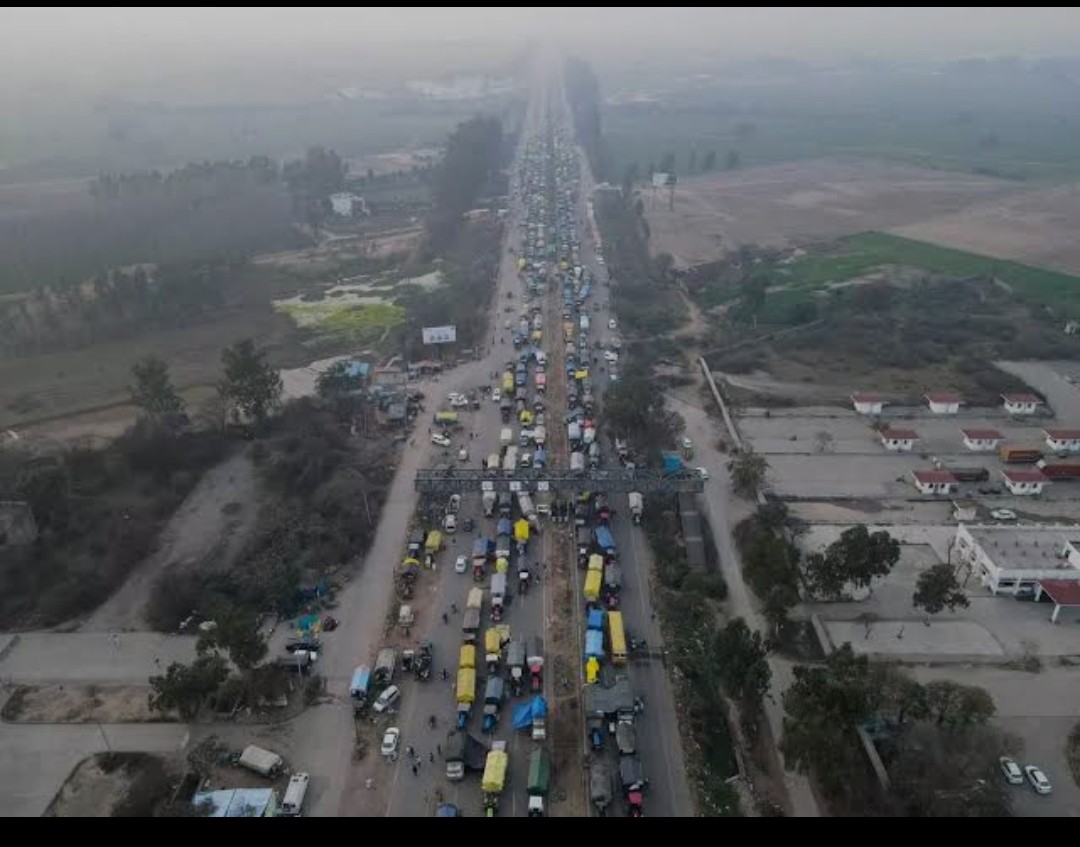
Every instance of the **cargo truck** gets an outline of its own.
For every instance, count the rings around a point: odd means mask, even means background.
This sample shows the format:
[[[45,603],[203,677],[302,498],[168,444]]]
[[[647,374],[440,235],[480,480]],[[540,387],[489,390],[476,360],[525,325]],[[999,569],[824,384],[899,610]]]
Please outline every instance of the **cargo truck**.
[[[489,675],[498,671],[498,664],[501,658],[501,646],[502,648],[500,633],[494,628],[488,628],[485,632],[485,659]]]
[[[487,518],[493,516],[497,497],[496,492],[488,490],[482,492],[482,500],[484,513]],[[496,461],[498,461],[498,457],[495,455]]]
[[[507,647],[506,662],[509,672],[512,696],[521,696],[524,684],[524,673],[526,657],[526,650],[525,643],[521,640],[512,640]]]
[[[999,447],[999,457],[1002,462],[1010,464],[1035,464],[1043,458],[1043,452],[1040,448],[1024,445],[1004,444]]]
[[[544,664],[543,643],[540,636],[534,636],[530,640],[528,656],[526,660],[530,675],[530,685],[532,692],[537,693],[543,691],[543,670]]]
[[[467,726],[470,719],[475,698],[476,682],[476,669],[463,667],[458,670],[456,690],[457,730],[464,730]]]
[[[630,492],[628,495],[630,511],[633,525],[640,525],[643,516],[644,506],[644,499],[642,494],[638,492]]]
[[[485,686],[482,731],[489,734],[495,730],[500,716],[501,706],[504,696],[504,680],[497,676],[489,676]]]
[[[501,794],[505,785],[506,774],[508,769],[508,757],[506,741],[495,741],[487,755],[481,781],[482,799],[485,816],[492,817],[497,816]]]
[[[543,817],[545,813],[545,802],[549,790],[551,765],[550,756],[546,748],[538,747],[530,754],[528,774],[528,817]]]
[[[592,761],[589,783],[590,789],[590,798],[600,817],[604,817],[612,801],[612,785],[613,781],[612,773],[607,761],[601,758],[597,758]]]
[[[1037,467],[1050,479],[1067,481],[1070,480],[1080,479],[1080,460],[1041,460],[1037,463]]]
[[[500,622],[504,613],[504,606],[506,597],[507,579],[506,573],[496,573],[492,576],[491,583],[491,617],[494,622]]]
[[[446,778],[451,781],[459,781],[464,779],[467,771],[482,771],[485,764],[487,749],[485,745],[464,731],[452,731],[448,734],[444,749],[444,755],[446,763]]]
[[[507,448],[503,461],[503,471],[505,476],[514,476],[518,467],[518,462],[519,454],[517,445],[512,445]]]
[[[239,756],[238,762],[240,766],[264,777],[273,778],[283,769],[284,763],[280,755],[254,745],[247,745]]]
[[[628,657],[623,617],[620,611],[609,611],[607,616],[608,636],[612,659],[612,663],[617,666],[625,665]]]

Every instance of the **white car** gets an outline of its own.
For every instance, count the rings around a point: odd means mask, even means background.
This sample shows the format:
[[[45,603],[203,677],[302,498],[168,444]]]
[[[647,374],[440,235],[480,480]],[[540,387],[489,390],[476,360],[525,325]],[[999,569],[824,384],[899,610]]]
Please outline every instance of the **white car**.
[[[616,371],[612,370],[609,374],[609,380],[612,382],[617,382],[619,377]]]
[[[1024,775],[1018,764],[1012,759],[1008,757],[1002,756],[999,760],[1000,769],[1007,782],[1012,785],[1021,785],[1024,781]]]
[[[611,318],[608,322],[608,327],[611,331],[617,329],[617,322],[615,318]]]
[[[1015,512],[1009,509],[996,509],[991,512],[991,517],[997,520],[1016,520],[1017,516]]]
[[[498,388],[494,388],[491,393],[491,400],[497,403],[501,401],[501,390]]]
[[[698,467],[695,469],[703,480],[708,481],[710,477],[709,471],[704,467]]]
[[[604,354],[605,361],[610,363],[614,363],[618,361],[618,354],[610,350],[606,350]]]
[[[455,534],[457,529],[456,522],[456,518],[454,514],[446,514],[444,521],[444,530],[449,534]]]
[[[373,705],[373,710],[377,713],[390,712],[400,699],[400,691],[396,685],[390,685],[383,691]]]
[[[382,756],[393,762],[397,759],[400,742],[400,729],[396,727],[389,727],[385,732],[382,739],[380,751]]]
[[[467,572],[468,568],[468,558],[464,555],[460,555],[455,559],[454,571],[458,574],[463,574]]]
[[[1034,765],[1029,765],[1024,767],[1024,772],[1028,780],[1035,792],[1041,795],[1048,795],[1052,793],[1052,785],[1041,769]]]
[[[439,433],[432,433],[431,437],[431,441],[438,446],[446,448],[452,446],[451,440],[446,436]]]
[[[470,406],[469,400],[466,396],[459,394],[451,394],[449,397],[449,402],[452,408],[461,408]]]

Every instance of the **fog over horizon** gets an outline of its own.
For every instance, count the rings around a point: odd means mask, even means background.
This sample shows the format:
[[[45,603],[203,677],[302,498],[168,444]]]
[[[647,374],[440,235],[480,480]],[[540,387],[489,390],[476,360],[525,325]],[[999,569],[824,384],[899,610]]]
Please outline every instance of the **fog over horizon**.
[[[1047,7],[975,8],[828,7],[716,8],[674,7],[607,8],[597,7],[461,7],[369,8],[297,7],[256,9],[163,7],[15,8],[0,10],[0,64],[30,67],[54,65],[57,53],[73,59],[108,62],[157,52],[164,56],[177,50],[192,60],[213,55],[255,55],[278,51],[286,54],[353,45],[369,50],[411,44],[430,46],[454,42],[483,42],[510,45],[536,40],[577,49],[673,51],[714,47],[717,54],[740,58],[763,55],[802,59],[835,59],[851,57],[933,59],[1007,55],[1033,57],[1074,53],[1080,43],[1080,9]]]

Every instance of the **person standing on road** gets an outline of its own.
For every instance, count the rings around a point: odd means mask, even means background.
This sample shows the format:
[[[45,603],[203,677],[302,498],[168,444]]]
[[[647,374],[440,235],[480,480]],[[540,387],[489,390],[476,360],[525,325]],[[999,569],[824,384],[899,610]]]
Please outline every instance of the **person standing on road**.
[[[414,776],[418,776],[418,768],[417,764],[414,763],[412,766],[412,772]]]

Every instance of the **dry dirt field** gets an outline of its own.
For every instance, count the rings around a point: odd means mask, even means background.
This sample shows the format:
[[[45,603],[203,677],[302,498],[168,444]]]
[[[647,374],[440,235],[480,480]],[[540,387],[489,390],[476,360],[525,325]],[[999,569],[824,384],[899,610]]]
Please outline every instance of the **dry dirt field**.
[[[168,721],[168,717],[150,711],[148,706],[149,686],[108,685],[51,684],[19,686],[4,706],[3,720],[15,723],[37,723],[52,724],[75,723],[139,723]]]
[[[1001,199],[1019,194],[1024,187],[1017,183],[993,178],[885,163],[821,159],[690,178],[676,186],[674,212],[668,209],[667,191],[644,188],[642,195],[652,235],[650,241],[653,252],[670,252],[681,267],[717,259],[724,251],[748,243],[782,246],[838,237],[868,230],[889,230],[947,217],[977,203],[1002,208]],[[965,247],[952,241],[942,241],[949,246]]]
[[[1080,275],[1080,245],[1075,236],[1075,223],[1080,217],[1080,183],[1054,187],[1032,190],[1013,195],[983,200],[959,211],[937,215],[888,230],[895,234],[956,249],[1013,260]]]
[[[171,792],[172,785],[178,778],[180,763],[141,753],[106,753],[89,757],[78,764],[44,814],[45,817],[148,817]]]

